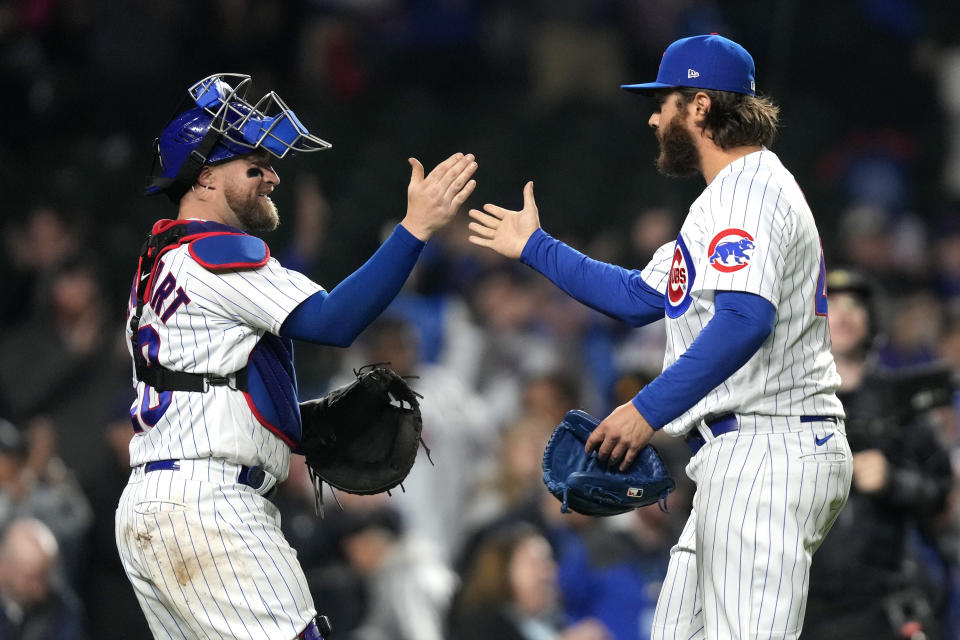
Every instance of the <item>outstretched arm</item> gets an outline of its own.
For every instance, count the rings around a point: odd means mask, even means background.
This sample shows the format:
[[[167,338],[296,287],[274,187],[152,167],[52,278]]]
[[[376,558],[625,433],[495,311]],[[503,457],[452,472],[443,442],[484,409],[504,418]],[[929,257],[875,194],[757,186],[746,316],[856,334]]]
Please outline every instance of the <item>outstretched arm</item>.
[[[298,305],[287,317],[280,328],[280,336],[333,346],[347,347],[385,309],[399,292],[413,268],[425,244],[412,235],[400,224],[368,261],[329,292],[318,291]]]
[[[644,282],[639,271],[633,271],[592,259],[546,234],[540,227],[538,212],[534,198],[532,181],[524,187],[524,208],[517,212],[490,204],[485,204],[482,211],[474,209],[468,213],[474,221],[468,225],[473,234],[469,239],[473,244],[488,247],[507,257],[518,258],[547,277],[566,293],[589,307],[622,320],[634,326],[640,326],[663,318],[664,308],[663,295]]]
[[[521,256],[521,260],[544,275],[566,293],[587,306],[621,320],[635,327],[645,325],[664,318],[664,296],[644,281],[639,270],[628,270],[618,266],[592,259],[539,229],[530,238]]]

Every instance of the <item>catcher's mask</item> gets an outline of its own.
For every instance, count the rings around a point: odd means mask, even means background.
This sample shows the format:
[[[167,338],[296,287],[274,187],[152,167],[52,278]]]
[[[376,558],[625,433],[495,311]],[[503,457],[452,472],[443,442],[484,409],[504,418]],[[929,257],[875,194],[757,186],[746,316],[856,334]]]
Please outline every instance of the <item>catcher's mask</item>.
[[[309,152],[329,149],[331,144],[311,134],[275,92],[269,92],[254,103],[247,102],[246,96],[251,80],[249,74],[217,73],[209,76],[191,86],[176,113],[155,142],[153,166],[145,189],[145,195],[164,193],[176,203],[194,183],[205,165],[220,163],[251,152],[256,149],[264,149],[277,158],[283,158],[291,151]],[[183,111],[183,101],[192,105]],[[234,83],[235,89],[226,79]]]

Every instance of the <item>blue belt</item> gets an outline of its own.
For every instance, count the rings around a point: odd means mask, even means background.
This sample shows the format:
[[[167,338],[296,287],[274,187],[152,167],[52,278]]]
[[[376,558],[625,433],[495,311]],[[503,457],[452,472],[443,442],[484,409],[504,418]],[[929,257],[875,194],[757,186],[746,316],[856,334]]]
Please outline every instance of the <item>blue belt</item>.
[[[251,467],[246,465],[241,465],[237,480],[240,483],[249,486],[258,492],[262,486],[266,478],[264,470],[258,466]],[[144,473],[160,470],[178,470],[180,461],[175,459],[170,459],[150,462],[144,464]],[[276,484],[264,497],[271,500],[278,488]]]
[[[714,437],[718,437],[726,433],[738,430],[739,425],[735,414],[725,414],[714,419],[706,423]],[[692,429],[686,437],[686,441],[691,450],[692,454],[696,454],[707,442],[697,429]],[[827,421],[826,422],[838,423],[836,416],[800,416],[800,423]]]

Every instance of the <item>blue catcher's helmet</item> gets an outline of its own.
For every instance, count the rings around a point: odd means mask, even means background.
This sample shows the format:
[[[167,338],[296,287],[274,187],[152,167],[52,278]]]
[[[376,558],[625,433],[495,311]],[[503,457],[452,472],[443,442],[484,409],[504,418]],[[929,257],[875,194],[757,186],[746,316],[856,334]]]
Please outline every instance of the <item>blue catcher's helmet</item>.
[[[245,98],[250,81],[249,75],[220,73],[212,75],[191,86],[187,93],[195,106],[174,116],[156,141],[153,168],[145,189],[145,195],[165,193],[176,203],[193,184],[204,166],[221,162],[262,149],[281,159],[292,151],[312,152],[331,148],[330,143],[311,135],[275,92],[269,92],[252,105]],[[236,82],[235,89],[223,79],[230,78]]]

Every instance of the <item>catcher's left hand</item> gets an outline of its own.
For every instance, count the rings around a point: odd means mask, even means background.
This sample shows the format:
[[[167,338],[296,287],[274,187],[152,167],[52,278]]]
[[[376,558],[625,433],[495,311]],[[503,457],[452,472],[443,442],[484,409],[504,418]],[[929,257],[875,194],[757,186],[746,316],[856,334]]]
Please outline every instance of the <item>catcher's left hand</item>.
[[[372,494],[390,490],[403,482],[413,465],[421,441],[422,421],[419,406],[419,395],[397,374],[384,366],[368,365],[355,372],[357,380],[330,392],[321,398],[300,403],[303,437],[297,451],[305,456],[306,462],[315,480],[320,480],[349,493]]]
[[[556,427],[544,453],[543,464],[543,479],[549,491],[562,502],[561,511],[573,510],[586,515],[603,516],[620,514],[635,508],[659,502],[664,510],[667,495],[675,488],[675,483],[659,456],[657,450],[651,445],[644,446],[630,466],[622,472],[610,468],[594,454],[585,452],[584,445],[600,421],[584,411],[569,411],[562,422]]]
[[[401,223],[412,235],[425,242],[438,230],[447,224],[454,216],[476,187],[476,181],[471,178],[478,167],[473,154],[456,153],[441,163],[425,176],[425,170],[421,163],[415,158],[408,159],[412,169],[410,182],[408,186],[408,200],[407,213]]]

